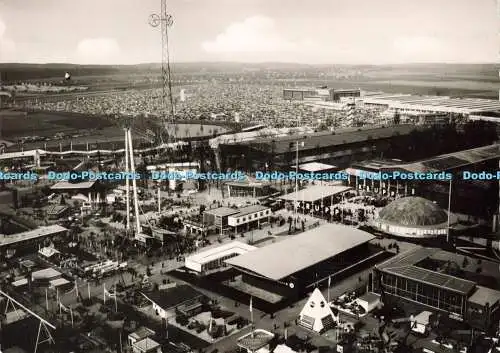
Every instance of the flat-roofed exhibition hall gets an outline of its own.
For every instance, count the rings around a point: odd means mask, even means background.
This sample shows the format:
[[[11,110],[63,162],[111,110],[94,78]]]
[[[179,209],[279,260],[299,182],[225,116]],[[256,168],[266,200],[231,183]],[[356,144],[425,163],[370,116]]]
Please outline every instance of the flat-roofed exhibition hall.
[[[339,276],[344,272],[369,261],[382,252],[380,248],[368,243],[376,237],[359,229],[335,224],[325,224],[299,234],[226,260],[226,263],[241,273],[243,282],[256,287],[285,296],[294,295],[308,290],[317,284],[326,281],[330,275],[335,281],[335,276]]]
[[[497,330],[500,316],[500,291],[496,290],[500,276],[500,271],[497,263],[491,261],[483,260],[479,263],[473,258],[434,248],[417,247],[394,256],[390,259],[375,266],[373,287],[376,292],[384,295],[386,301],[403,305],[421,306],[423,310],[430,310],[444,314],[451,319],[468,322],[471,326],[482,331],[492,329]]]

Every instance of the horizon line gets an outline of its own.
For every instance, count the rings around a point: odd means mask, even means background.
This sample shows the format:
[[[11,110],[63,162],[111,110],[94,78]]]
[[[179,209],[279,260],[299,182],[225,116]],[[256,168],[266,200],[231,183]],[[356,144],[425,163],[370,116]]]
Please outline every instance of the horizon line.
[[[275,61],[250,62],[238,61],[179,61],[177,62],[171,62],[172,65],[195,64],[228,64],[251,65],[260,65],[273,64],[286,65],[309,66],[375,66],[408,65],[500,65],[495,62],[447,62],[443,61],[427,62],[405,62],[383,63],[303,63],[297,62]],[[100,67],[113,66],[128,67],[148,65],[161,65],[161,62],[143,62],[131,64],[96,64],[90,63],[80,64],[68,62],[47,62],[43,63],[31,62],[0,62],[0,65],[6,66],[7,65],[60,65],[83,66],[102,66]]]

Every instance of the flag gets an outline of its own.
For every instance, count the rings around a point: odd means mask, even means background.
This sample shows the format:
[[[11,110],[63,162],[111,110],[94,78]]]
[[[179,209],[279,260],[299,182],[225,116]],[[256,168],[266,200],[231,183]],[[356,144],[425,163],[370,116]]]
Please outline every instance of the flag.
[[[253,298],[251,295],[249,307],[249,312],[253,312]]]

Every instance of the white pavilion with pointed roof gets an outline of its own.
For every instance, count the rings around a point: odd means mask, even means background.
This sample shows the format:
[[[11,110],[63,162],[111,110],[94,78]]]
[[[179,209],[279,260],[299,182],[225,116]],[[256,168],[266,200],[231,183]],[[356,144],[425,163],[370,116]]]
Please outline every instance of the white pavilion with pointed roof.
[[[317,287],[311,295],[299,315],[299,325],[316,332],[321,333],[335,326],[338,321],[338,316],[334,315],[327,301],[319,289]]]

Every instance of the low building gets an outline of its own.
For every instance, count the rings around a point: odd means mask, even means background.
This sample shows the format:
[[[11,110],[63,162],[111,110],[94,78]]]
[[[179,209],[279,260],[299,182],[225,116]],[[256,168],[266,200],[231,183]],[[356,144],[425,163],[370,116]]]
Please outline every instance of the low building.
[[[217,232],[222,234],[224,230],[228,230],[228,220],[229,216],[239,213],[238,209],[231,208],[225,207],[221,207],[213,209],[205,210],[203,214],[203,225],[207,227],[215,229]]]
[[[159,343],[148,337],[142,340],[138,341],[133,344],[132,345],[132,352],[135,353],[162,353],[161,345]]]
[[[183,220],[183,223],[184,229],[188,234],[192,234],[201,235],[206,234],[210,231],[210,227],[209,226],[204,224],[203,221],[204,216],[202,215],[197,214]]]
[[[477,285],[475,292],[468,298],[467,305],[467,322],[474,327],[485,328],[495,324],[495,320],[500,316],[499,312],[500,306],[500,292],[489,288]]]
[[[204,295],[200,292],[188,285],[180,285],[165,290],[150,292],[152,293],[143,293],[143,296],[152,303],[153,309],[157,315],[167,320],[176,316],[176,310],[183,311],[188,317],[200,312],[202,306],[201,301]]]
[[[71,283],[71,282],[64,278],[56,278],[58,279],[53,279],[49,281],[49,287],[52,289],[59,289],[57,290],[64,289],[68,289],[72,287],[74,288],[74,284]]]
[[[185,262],[185,267],[200,274],[204,274],[210,271],[216,270],[227,266],[225,261],[233,257],[241,255],[256,249],[256,247],[237,241],[233,241],[233,242],[209,249],[193,255],[186,257]]]
[[[60,251],[52,247],[44,247],[39,250],[38,253],[39,256],[46,260],[52,261],[53,263],[56,262],[60,261],[62,257]]]
[[[359,89],[331,89],[330,92],[330,100],[335,102],[338,101],[342,101],[346,99],[353,99],[361,97],[361,90]]]
[[[381,299],[380,295],[372,292],[368,292],[363,295],[355,300],[356,303],[361,307],[362,307],[365,312],[368,313],[372,311],[378,307],[381,303]]]
[[[69,230],[59,225],[52,225],[50,226],[43,226],[36,229],[10,235],[6,235],[0,236],[0,249],[16,249],[29,247],[32,248],[36,248],[38,244],[46,239],[49,239],[58,236],[66,236]]]
[[[248,353],[265,352],[270,352],[270,344],[274,338],[274,334],[268,331],[261,329],[256,329],[251,332],[237,339],[237,346],[242,349]]]
[[[52,268],[47,268],[45,269],[36,271],[31,274],[33,282],[45,283],[49,284],[52,281],[62,278],[62,273]]]
[[[297,212],[304,214],[311,214],[317,216],[328,216],[332,214],[332,208],[331,206],[337,203],[341,200],[343,194],[352,190],[352,188],[348,186],[338,185],[312,185],[301,190],[280,196],[277,198],[283,201],[292,204],[293,207],[297,209]]]
[[[48,219],[52,220],[56,220],[65,217],[69,214],[70,210],[68,206],[62,205],[51,205],[51,206],[47,208],[46,212]]]
[[[247,176],[246,180],[240,181],[231,181],[226,183],[227,188],[229,197],[249,197],[258,198],[267,196],[271,195],[274,191],[271,186],[271,183],[267,181],[259,181]]]
[[[52,191],[62,193],[68,193],[71,195],[77,195],[81,194],[85,198],[85,202],[87,202],[92,205],[92,204],[100,202],[99,197],[100,193],[102,190],[102,185],[98,181],[94,180],[88,181],[79,181],[75,182],[69,181],[60,181],[53,185],[51,188]]]
[[[295,100],[302,101],[310,99],[315,99],[315,98],[323,100],[328,100],[330,93],[328,89],[321,89],[309,87],[296,87],[292,88],[287,88],[283,89],[283,100]]]
[[[238,213],[230,215],[228,218],[228,224],[233,232],[237,233],[239,231],[246,230],[250,230],[251,228],[260,227],[260,225],[264,223],[268,223],[271,215],[271,209],[267,207],[260,205],[253,205],[238,209]]]
[[[144,339],[154,337],[156,333],[152,330],[146,327],[142,326],[135,331],[129,334],[128,337],[128,342],[131,347],[135,343]]]
[[[177,233],[169,230],[157,227],[153,227],[151,228],[152,234],[152,238],[161,244],[162,246],[171,241],[176,239],[177,237]]]

